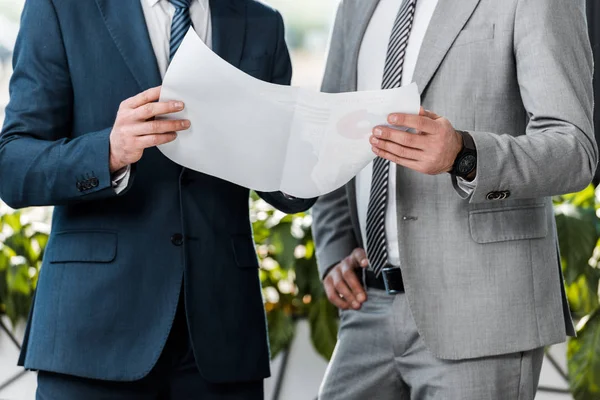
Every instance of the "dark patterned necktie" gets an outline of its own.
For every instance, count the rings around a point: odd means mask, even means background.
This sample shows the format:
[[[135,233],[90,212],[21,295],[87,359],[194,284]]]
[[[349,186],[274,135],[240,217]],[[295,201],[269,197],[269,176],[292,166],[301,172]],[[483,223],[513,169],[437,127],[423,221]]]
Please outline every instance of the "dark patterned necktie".
[[[369,203],[367,214],[366,234],[367,238],[367,252],[371,268],[378,277],[388,262],[387,244],[385,228],[385,221],[388,198],[388,185],[390,162],[378,157],[374,161]],[[389,43],[382,83],[382,89],[396,88],[401,86],[403,71],[403,67],[408,41],[412,28],[417,0],[404,0],[396,18]]]
[[[174,14],[171,26],[170,47],[170,59],[171,61],[179,48],[184,38],[192,24],[189,8],[192,0],[168,0],[175,8],[175,14]]]

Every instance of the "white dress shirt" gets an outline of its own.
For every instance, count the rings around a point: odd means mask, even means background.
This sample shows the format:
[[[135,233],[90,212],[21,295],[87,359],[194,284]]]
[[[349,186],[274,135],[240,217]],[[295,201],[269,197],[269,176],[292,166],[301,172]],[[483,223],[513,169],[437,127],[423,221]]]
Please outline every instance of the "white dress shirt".
[[[175,7],[167,0],[141,0],[143,10],[151,42],[155,53],[159,68],[162,77],[164,77],[170,62],[170,47],[171,25],[175,11]],[[212,31],[211,16],[209,4],[209,0],[192,0],[189,10],[193,27],[200,38],[210,48],[212,48]]]
[[[164,78],[170,62],[170,47],[171,25],[175,11],[175,7],[167,0],[141,0],[141,4],[143,11],[149,35],[161,76]],[[212,31],[211,14],[209,4],[209,0],[192,0],[189,9],[193,27],[200,38],[210,48],[212,48]],[[113,176],[113,187],[117,193],[122,192],[128,185],[130,173],[130,167],[126,167],[123,171],[119,172]]]
[[[357,76],[357,91],[380,90],[384,71],[389,41],[395,20],[403,0],[381,0],[374,14],[371,19],[362,42],[359,54]],[[407,46],[403,69],[402,85],[408,85],[412,82],[415,69],[423,41],[439,0],[418,0],[412,29]],[[395,266],[400,266],[399,243],[398,232],[396,198],[396,168],[392,164],[389,170],[388,201],[385,220],[388,256],[388,261]],[[367,244],[366,235],[366,224],[372,177],[373,164],[371,162],[356,178],[356,186],[357,208],[363,243]],[[466,193],[472,193],[477,181],[469,182],[459,179],[459,185]]]

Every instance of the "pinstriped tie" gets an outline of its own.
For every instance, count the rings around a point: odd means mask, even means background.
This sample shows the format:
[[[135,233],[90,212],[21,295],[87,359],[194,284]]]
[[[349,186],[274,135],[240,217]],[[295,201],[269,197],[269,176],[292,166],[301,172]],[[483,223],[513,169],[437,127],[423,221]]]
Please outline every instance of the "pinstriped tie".
[[[168,0],[175,8],[175,13],[172,21],[170,43],[170,59],[171,61],[180,46],[192,23],[189,8],[192,0]]]
[[[367,214],[366,232],[367,240],[367,252],[371,268],[378,277],[388,262],[387,244],[385,228],[385,220],[388,198],[388,185],[390,162],[379,157],[374,160],[371,190]],[[404,0],[396,18],[389,43],[382,83],[382,89],[396,88],[401,86],[403,71],[403,65],[409,37],[412,28],[417,0]]]

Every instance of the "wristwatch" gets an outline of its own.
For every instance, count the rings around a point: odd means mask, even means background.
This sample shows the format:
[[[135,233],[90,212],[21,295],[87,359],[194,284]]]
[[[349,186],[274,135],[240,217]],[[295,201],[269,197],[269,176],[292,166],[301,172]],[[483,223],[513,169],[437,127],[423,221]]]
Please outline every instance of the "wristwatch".
[[[471,135],[467,132],[456,130],[462,136],[463,142],[463,147],[457,156],[453,167],[450,174],[466,179],[470,179],[472,174],[477,169],[477,153],[474,141]]]

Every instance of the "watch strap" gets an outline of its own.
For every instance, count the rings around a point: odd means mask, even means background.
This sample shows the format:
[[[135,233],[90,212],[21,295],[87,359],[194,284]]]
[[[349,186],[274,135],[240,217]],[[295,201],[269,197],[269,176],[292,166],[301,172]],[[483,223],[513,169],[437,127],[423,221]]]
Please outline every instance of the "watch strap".
[[[468,132],[464,131],[456,131],[462,136],[463,140],[464,149],[467,149],[472,151],[476,151],[476,148],[475,143],[473,138]]]

